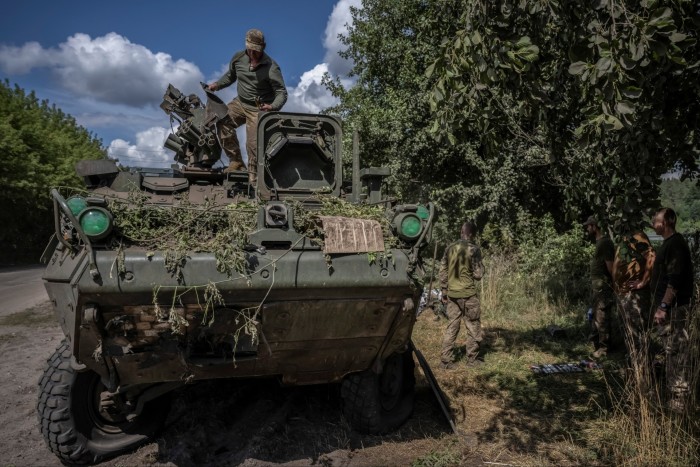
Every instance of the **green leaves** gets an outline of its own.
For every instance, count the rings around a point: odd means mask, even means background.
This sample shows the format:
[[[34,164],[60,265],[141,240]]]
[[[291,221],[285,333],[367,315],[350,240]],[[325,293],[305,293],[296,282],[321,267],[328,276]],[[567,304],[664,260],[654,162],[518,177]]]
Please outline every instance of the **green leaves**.
[[[660,29],[664,27],[673,25],[672,12],[670,8],[659,8],[652,13],[647,24],[654,27]]]
[[[573,75],[579,75],[583,73],[589,66],[588,64],[584,62],[579,61],[573,63],[569,65],[568,72]]]
[[[78,160],[104,157],[104,151],[99,140],[95,138],[85,129],[77,125],[74,119],[46,101],[40,101],[33,92],[27,93],[17,86],[11,88],[8,81],[0,82],[0,152],[2,160],[0,167],[0,204],[4,207],[0,212],[0,243],[6,247],[4,251],[6,261],[12,262],[18,259],[36,261],[53,229],[49,214],[50,205],[49,188],[55,186],[78,186],[83,185],[74,170],[74,165]]]
[[[363,157],[393,167],[392,183],[399,194],[429,197],[440,204],[446,218],[461,219],[466,215],[495,222],[505,229],[515,226],[524,214],[552,213],[558,225],[577,220],[582,212],[594,211],[614,229],[626,229],[655,201],[659,176],[677,163],[688,174],[696,173],[700,133],[699,58],[692,2],[662,2],[647,0],[643,5],[602,0],[597,9],[584,2],[484,2],[473,0],[445,0],[437,3],[418,0],[367,0],[351,31],[348,42],[354,54],[359,85],[350,90],[343,107],[350,110],[350,124],[362,129]],[[410,25],[415,37],[404,40],[398,32]]]

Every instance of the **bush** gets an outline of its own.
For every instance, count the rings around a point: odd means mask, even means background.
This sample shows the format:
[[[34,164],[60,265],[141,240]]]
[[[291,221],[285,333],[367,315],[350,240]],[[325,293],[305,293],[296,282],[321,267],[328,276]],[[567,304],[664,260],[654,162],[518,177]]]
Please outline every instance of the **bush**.
[[[589,289],[589,263],[594,251],[593,245],[585,240],[582,228],[578,225],[563,233],[557,233],[552,216],[546,216],[540,219],[531,220],[527,223],[523,231],[518,249],[518,261],[521,272],[541,282],[551,297],[564,298],[571,302],[587,300]]]

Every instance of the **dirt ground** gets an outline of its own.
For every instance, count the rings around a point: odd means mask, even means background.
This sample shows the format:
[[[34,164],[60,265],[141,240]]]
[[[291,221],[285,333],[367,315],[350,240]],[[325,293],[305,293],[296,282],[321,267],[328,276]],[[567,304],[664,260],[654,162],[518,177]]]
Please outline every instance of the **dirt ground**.
[[[234,381],[213,381],[186,386],[174,394],[173,405],[164,432],[159,438],[136,451],[104,462],[104,466],[154,465],[158,466],[223,465],[264,466],[268,465],[303,466],[309,465],[338,466],[410,465],[418,459],[439,459],[445,456],[445,446],[451,446],[462,459],[472,459],[466,465],[484,465],[479,458],[471,456],[474,438],[468,434],[454,435],[443,417],[430,389],[419,371],[414,413],[410,420],[396,432],[388,436],[364,436],[353,432],[341,416],[338,385],[326,385],[282,388],[273,379],[245,383]],[[56,324],[49,301],[24,311],[0,315],[0,405],[0,466],[60,466],[60,462],[46,447],[39,429],[35,408],[38,382],[46,360],[64,337]]]

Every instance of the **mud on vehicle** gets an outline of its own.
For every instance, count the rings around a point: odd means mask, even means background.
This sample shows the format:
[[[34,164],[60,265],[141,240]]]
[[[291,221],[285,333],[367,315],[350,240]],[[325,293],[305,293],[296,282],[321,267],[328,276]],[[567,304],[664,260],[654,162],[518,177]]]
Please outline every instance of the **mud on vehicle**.
[[[383,168],[359,168],[358,150],[354,150],[352,181],[344,181],[341,156],[341,124],[331,116],[275,112],[261,114],[258,126],[258,179],[255,187],[248,184],[247,172],[226,173],[215,164],[221,151],[216,135],[216,123],[225,116],[224,105],[211,94],[205,107],[195,95],[185,96],[170,85],[162,106],[178,126],[165,143],[179,162],[170,169],[121,169],[109,160],[83,161],[76,166],[87,190],[77,195],[53,191],[55,233],[43,257],[47,264],[43,279],[65,337],[50,359],[41,380],[37,407],[42,433],[51,451],[67,464],[93,463],[132,449],[154,437],[163,426],[173,389],[203,379],[275,377],[284,385],[339,382],[344,415],[354,428],[368,434],[393,430],[409,417],[413,407],[414,363],[409,346],[420,289],[413,276],[419,260],[419,249],[427,243],[435,215],[433,205],[402,204],[386,199],[381,182],[390,172]]]

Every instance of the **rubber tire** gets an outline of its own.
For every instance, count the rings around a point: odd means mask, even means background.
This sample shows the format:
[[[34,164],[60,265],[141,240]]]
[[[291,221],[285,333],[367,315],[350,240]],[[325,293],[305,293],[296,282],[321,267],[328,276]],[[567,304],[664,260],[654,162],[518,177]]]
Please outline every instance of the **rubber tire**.
[[[163,427],[170,405],[170,395],[166,394],[145,404],[142,414],[131,421],[111,422],[95,415],[95,409],[90,405],[96,402],[96,392],[103,388],[98,375],[92,371],[76,372],[70,364],[71,352],[65,339],[48,360],[48,364],[39,383],[39,396],[37,408],[41,431],[49,448],[64,464],[75,465],[92,464],[134,449],[152,439]]]
[[[383,373],[378,375],[369,370],[360,373],[356,373],[346,376],[341,385],[341,396],[344,416],[356,431],[367,434],[383,434],[393,431],[401,425],[411,416],[413,409],[415,381],[414,370],[415,366],[411,351],[400,354],[394,354],[386,360]]]

